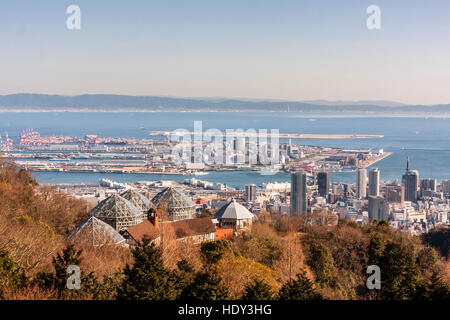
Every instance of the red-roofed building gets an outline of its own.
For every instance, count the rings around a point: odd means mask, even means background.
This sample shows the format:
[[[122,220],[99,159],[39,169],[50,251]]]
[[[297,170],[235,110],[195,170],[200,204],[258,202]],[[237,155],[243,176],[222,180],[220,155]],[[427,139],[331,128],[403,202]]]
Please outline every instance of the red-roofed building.
[[[157,213],[154,217],[151,217],[143,222],[129,228],[122,233],[123,236],[131,246],[139,242],[145,237],[147,237],[153,242],[157,244],[161,241],[161,234],[167,231],[167,237],[170,234],[174,235],[177,240],[190,239],[196,243],[204,241],[215,240],[216,228],[210,217],[189,219],[175,221],[159,222],[158,215]]]
[[[200,198],[198,199],[197,199],[193,202],[198,205],[203,205],[205,203],[206,199],[204,198]]]

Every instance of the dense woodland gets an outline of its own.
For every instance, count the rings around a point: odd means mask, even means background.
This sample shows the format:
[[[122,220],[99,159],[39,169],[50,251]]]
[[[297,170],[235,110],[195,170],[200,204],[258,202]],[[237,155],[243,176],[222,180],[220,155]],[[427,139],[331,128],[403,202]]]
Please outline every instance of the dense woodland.
[[[0,163],[0,299],[242,299],[261,300],[272,299],[293,300],[346,299],[450,299],[449,229],[441,229],[425,235],[421,238],[410,236],[391,229],[384,220],[363,227],[341,220],[337,227],[304,225],[302,215],[291,217],[262,213],[251,229],[232,241],[220,240],[195,244],[188,241],[176,241],[167,236],[161,246],[156,246],[145,240],[134,249],[118,246],[78,247],[65,241],[65,237],[70,230],[89,216],[90,204],[48,186],[39,186],[27,171],[16,169],[14,163]],[[375,264],[381,268],[381,290],[368,290],[366,286],[366,267]],[[69,290],[66,285],[68,266],[76,264],[81,267],[81,290]]]

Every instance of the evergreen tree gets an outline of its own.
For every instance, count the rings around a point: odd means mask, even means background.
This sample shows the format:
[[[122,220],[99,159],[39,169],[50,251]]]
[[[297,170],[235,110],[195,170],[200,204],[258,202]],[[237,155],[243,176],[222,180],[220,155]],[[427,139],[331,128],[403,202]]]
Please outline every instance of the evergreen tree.
[[[274,299],[274,293],[272,292],[272,288],[266,283],[263,280],[255,279],[253,281],[247,284],[245,288],[245,292],[242,298],[244,300],[270,300]]]
[[[175,281],[174,279],[175,286],[177,293],[177,295],[180,295],[186,287],[190,285],[193,281],[195,276],[195,270],[193,266],[186,260],[182,258],[177,264],[178,271],[174,271],[174,275]]]
[[[377,225],[378,226],[383,227],[387,227],[391,226],[388,224],[390,223],[385,220],[382,220],[378,222]]]
[[[422,274],[426,277],[428,277],[438,272],[439,270],[439,264],[438,266],[439,258],[437,253],[434,248],[428,247],[424,247],[418,252],[416,260],[416,264],[417,264]]]
[[[194,273],[194,268],[186,259],[182,259],[177,263],[177,267],[180,272],[187,273],[187,274]]]
[[[230,243],[226,240],[216,240],[214,241],[208,241],[202,242],[201,247],[201,252],[204,259],[207,264],[213,264],[218,262],[225,252],[226,253],[227,251],[231,251]]]
[[[4,289],[5,288],[9,288],[13,289],[22,287],[26,284],[26,280],[25,274],[23,270],[14,259],[10,257],[9,253],[4,251],[0,251],[0,298]]]
[[[393,300],[411,299],[413,296],[417,286],[419,277],[419,271],[415,263],[412,251],[408,249],[402,248],[400,244],[394,243],[389,243],[386,246],[380,261],[379,265],[381,272],[381,290],[380,292],[382,299]]]
[[[72,265],[80,266],[82,260],[81,258],[82,250],[78,250],[72,245],[68,245],[62,252],[57,254],[57,255],[53,260],[53,266],[55,270],[55,275],[56,287],[62,289],[66,287],[67,281],[67,268]]]
[[[80,268],[80,289],[69,289],[67,285],[67,281],[71,275],[67,271],[70,266],[74,265],[80,267],[82,262],[81,255],[83,250],[78,250],[72,245],[68,245],[62,252],[57,254],[58,255],[51,260],[54,268],[55,273],[39,273],[36,278],[35,283],[46,289],[54,289],[57,293],[58,298],[65,299],[94,299],[97,297],[100,284],[99,283],[93,272],[87,274]]]
[[[317,283],[324,285],[332,279],[333,275],[332,271],[334,262],[333,258],[329,249],[322,244],[312,243],[309,248],[309,253],[307,259],[307,263],[311,268],[316,278]]]
[[[298,274],[296,280],[290,280],[283,284],[278,294],[280,300],[321,300],[322,296],[315,290],[313,286],[313,282],[306,276],[305,272],[303,272]]]
[[[177,295],[176,289],[174,283],[175,278],[173,274],[164,267],[161,249],[157,248],[154,243],[151,243],[147,237],[133,250],[134,264],[133,266],[126,265],[124,272],[124,278],[118,292],[118,299],[137,300],[158,300],[175,299]]]
[[[446,257],[450,254],[450,228],[437,228],[432,231],[428,233],[423,234],[421,238],[427,244],[431,246],[440,252],[441,256]]]
[[[204,270],[197,273],[192,283],[186,287],[184,289],[181,295],[182,299],[209,300],[224,300],[228,298],[228,292],[227,288],[223,285],[221,280],[215,272],[211,270]]]
[[[368,255],[369,261],[367,262],[371,265],[378,265],[380,259],[383,254],[384,246],[384,242],[382,238],[378,235],[374,235],[370,240],[370,242],[368,248]]]
[[[417,287],[416,293],[414,298],[420,300],[450,300],[450,288],[447,283],[445,283],[435,272],[430,279],[425,279],[421,281]]]
[[[122,273],[123,272],[119,271],[110,276],[104,276],[102,283],[98,286],[98,290],[95,292],[94,299],[103,300],[112,300],[116,299],[118,291],[121,285],[121,281]]]

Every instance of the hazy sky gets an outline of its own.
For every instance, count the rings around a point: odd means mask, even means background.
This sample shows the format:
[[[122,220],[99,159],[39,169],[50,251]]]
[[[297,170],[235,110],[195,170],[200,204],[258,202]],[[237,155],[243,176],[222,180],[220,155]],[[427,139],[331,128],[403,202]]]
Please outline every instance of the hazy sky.
[[[152,1],[42,0],[38,1],[2,0],[0,4],[0,94],[26,92],[60,94],[109,93],[138,95],[207,96],[266,98],[301,100],[319,99],[338,100],[392,100],[415,104],[450,103],[450,1],[446,0],[328,0],[292,1],[236,0],[178,1],[170,0]],[[82,30],[72,32],[66,28],[66,9],[72,3],[81,7]],[[381,7],[381,30],[368,30],[366,26],[366,9],[371,3]]]

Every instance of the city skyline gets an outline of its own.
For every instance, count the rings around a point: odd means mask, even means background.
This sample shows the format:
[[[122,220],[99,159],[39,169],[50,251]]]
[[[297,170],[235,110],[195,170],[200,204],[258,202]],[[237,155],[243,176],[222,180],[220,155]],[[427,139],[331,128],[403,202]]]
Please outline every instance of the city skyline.
[[[97,301],[149,301],[169,316],[220,318],[253,316],[283,318],[285,300],[316,308],[323,301],[411,301],[450,300],[450,165],[450,59],[450,2],[446,0],[424,1],[390,0],[285,0],[173,1],[4,0],[0,2],[0,300]],[[115,313],[114,303],[102,304]]]

